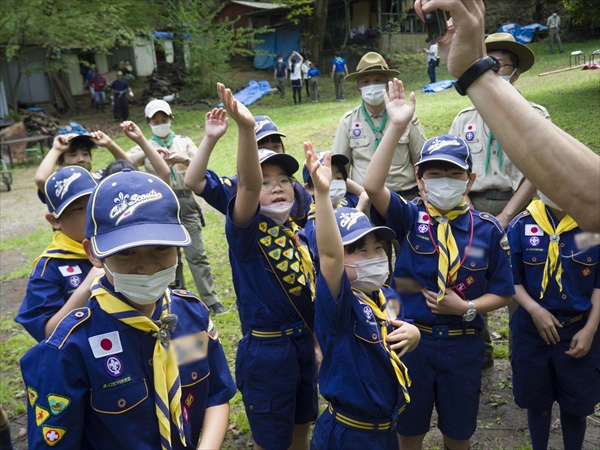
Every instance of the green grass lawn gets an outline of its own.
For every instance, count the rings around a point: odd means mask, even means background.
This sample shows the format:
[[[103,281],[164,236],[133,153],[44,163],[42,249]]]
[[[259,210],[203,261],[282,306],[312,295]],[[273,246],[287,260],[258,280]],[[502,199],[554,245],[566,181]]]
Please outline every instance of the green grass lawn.
[[[571,70],[543,76],[538,73],[568,68],[570,51],[581,50],[587,54],[600,47],[600,41],[564,42],[565,54],[548,55],[547,44],[534,44],[530,46],[537,56],[537,62],[533,69],[521,76],[516,85],[526,98],[547,107],[554,123],[576,137],[596,152],[600,154],[600,70]],[[321,97],[318,103],[311,103],[307,97],[302,106],[294,106],[289,87],[284,100],[277,95],[268,95],[249,107],[254,115],[269,115],[287,136],[284,141],[287,152],[303,162],[303,141],[312,141],[317,149],[326,150],[331,147],[339,120],[345,112],[359,104],[360,98],[352,83],[346,83],[346,103],[334,102],[333,83],[325,72],[320,80]],[[205,244],[212,266],[218,295],[231,312],[214,319],[233,372],[235,352],[240,333],[224,233],[224,217],[205,204],[206,226],[203,231]],[[420,90],[428,81],[426,59],[422,54],[403,55],[400,78],[404,81],[407,89],[415,91],[417,102],[416,110],[428,138],[448,131],[455,116],[461,109],[470,106],[469,98],[459,96],[453,88],[436,94],[424,94]],[[6,406],[11,417],[20,413],[22,408],[10,399],[24,390],[18,378],[13,375],[7,380],[4,374],[13,371],[18,363],[18,356],[32,343],[19,335],[24,334],[12,323],[12,317],[2,317],[1,335],[10,337],[2,340],[0,348],[3,373],[0,386],[0,402]],[[236,170],[237,132],[235,122],[230,121],[229,129],[212,154],[209,168],[221,175],[232,175]],[[206,105],[187,107],[173,105],[175,117],[173,128],[176,132],[188,135],[199,145],[204,133],[204,116],[208,109]],[[0,249],[23,247],[30,253],[40,254],[50,239],[49,232],[41,238],[35,235],[2,241]],[[231,421],[239,432],[248,431],[248,426],[238,392],[232,404]],[[94,150],[94,169],[106,166],[110,161],[110,155],[105,150]],[[150,131],[143,118],[143,107],[133,108],[131,119],[137,122],[149,137]],[[114,139],[126,150],[133,144],[121,133]],[[24,277],[29,271],[29,267],[14,268],[11,277]],[[437,80],[451,79],[444,65],[437,70]],[[194,291],[193,279],[186,267],[186,284]],[[262,79],[272,81],[271,71],[265,71]],[[73,119],[86,118],[83,113]]]

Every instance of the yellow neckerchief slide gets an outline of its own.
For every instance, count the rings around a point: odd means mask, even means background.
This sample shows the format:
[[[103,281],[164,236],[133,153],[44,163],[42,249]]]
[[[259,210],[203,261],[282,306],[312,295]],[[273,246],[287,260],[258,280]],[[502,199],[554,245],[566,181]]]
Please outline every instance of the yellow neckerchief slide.
[[[161,444],[162,449],[171,449],[171,432],[169,415],[178,428],[182,445],[186,445],[183,427],[181,400],[181,387],[178,366],[173,345],[170,345],[170,329],[169,324],[176,323],[176,316],[170,314],[170,294],[168,289],[163,297],[161,305],[162,310],[158,324],[137,310],[115,297],[101,286],[95,285],[92,290],[92,297],[96,298],[101,309],[127,325],[156,337],[156,341],[153,354],[153,362],[155,397],[155,408],[162,440],[168,443],[168,448]]]
[[[410,403],[410,397],[408,393],[408,388],[411,384],[407,368],[402,362],[395,351],[391,350],[388,343],[386,342],[388,321],[385,310],[386,300],[381,290],[379,290],[378,297],[378,305],[367,295],[362,291],[352,287],[352,291],[359,301],[369,306],[377,318],[380,330],[381,344],[388,356],[402,390],[406,403]]]
[[[562,292],[562,286],[561,277],[563,270],[561,261],[559,258],[559,248],[560,234],[572,230],[578,226],[576,222],[568,215],[563,216],[555,230],[548,216],[545,204],[539,200],[534,200],[528,205],[527,209],[531,214],[532,217],[542,230],[549,235],[550,239],[548,250],[548,256],[544,268],[540,296],[541,299],[547,287],[550,278],[556,271],[555,279],[559,287]]]
[[[445,294],[447,284],[455,282],[460,265],[460,257],[458,247],[452,232],[450,222],[460,216],[468,212],[469,208],[464,198],[454,209],[443,215],[430,203],[427,204],[427,209],[431,218],[435,219],[438,223],[437,230],[437,247],[439,255],[438,262],[438,286],[439,290],[437,298],[438,302],[442,300]]]

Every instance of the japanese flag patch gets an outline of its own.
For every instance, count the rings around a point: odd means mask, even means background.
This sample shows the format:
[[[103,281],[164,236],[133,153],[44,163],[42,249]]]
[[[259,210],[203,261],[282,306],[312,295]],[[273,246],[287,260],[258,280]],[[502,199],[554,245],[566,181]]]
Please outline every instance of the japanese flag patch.
[[[536,224],[529,224],[525,225],[525,235],[528,236],[543,236],[544,234],[542,229]]]
[[[73,266],[69,265],[63,265],[65,266],[60,266],[58,267],[61,273],[64,277],[69,277],[74,275],[81,274],[82,272],[78,264]]]
[[[121,353],[123,350],[118,331],[115,331],[87,338],[95,358],[100,358],[111,355]]]

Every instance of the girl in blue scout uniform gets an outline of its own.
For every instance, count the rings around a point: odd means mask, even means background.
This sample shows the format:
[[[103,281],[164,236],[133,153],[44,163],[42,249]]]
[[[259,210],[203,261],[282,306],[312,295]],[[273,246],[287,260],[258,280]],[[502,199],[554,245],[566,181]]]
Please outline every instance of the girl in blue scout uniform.
[[[406,355],[404,362],[412,374],[411,403],[398,421],[401,448],[421,448],[425,435],[429,430],[434,405],[438,414],[438,427],[443,434],[446,447],[452,449],[467,449],[476,427],[484,352],[484,343],[479,334],[484,324],[481,314],[506,306],[514,292],[512,281],[507,237],[495,217],[469,209],[464,198],[475,178],[468,144],[460,137],[444,135],[428,140],[423,147],[417,166],[416,176],[421,198],[408,202],[384,186],[392,159],[395,146],[413,115],[415,106],[414,94],[406,101],[402,83],[396,79],[389,83],[389,97],[384,93],[387,111],[392,125],[385,135],[367,170],[364,186],[372,203],[371,218],[375,224],[390,226],[395,232],[401,245],[394,272],[394,286],[401,296],[405,317],[412,319],[422,335],[418,351]]]
[[[83,244],[91,263],[107,272],[92,285],[92,296],[86,305],[67,314],[48,338],[31,349],[21,360],[21,368],[28,395],[28,441],[30,448],[101,449],[172,449],[221,448],[228,424],[229,401],[235,393],[235,386],[222,348],[206,307],[197,297],[187,291],[172,291],[167,287],[175,278],[177,247],[189,245],[190,239],[178,216],[179,204],[169,185],[149,173],[127,171],[106,177],[91,196],[87,211],[86,239]]]
[[[320,392],[330,404],[316,422],[310,449],[363,449],[370,448],[398,450],[398,441],[395,429],[396,418],[410,400],[407,389],[410,383],[407,370],[399,358],[416,347],[420,337],[418,329],[412,325],[399,320],[392,301],[398,299],[392,289],[382,286],[388,275],[388,260],[379,239],[393,240],[394,232],[386,227],[373,227],[364,213],[353,208],[343,207],[333,209],[330,197],[330,184],[333,178],[331,153],[326,153],[322,165],[310,142],[305,144],[306,159],[315,188],[316,218],[316,232],[321,264],[317,282],[317,297],[315,303],[315,332],[323,353],[323,359],[319,374]]]
[[[513,338],[513,347],[511,361],[513,373],[513,391],[516,405],[526,410],[531,441],[534,450],[547,448],[552,418],[552,406],[555,401],[560,404],[560,419],[565,449],[582,449],[586,429],[586,417],[594,412],[595,405],[600,399],[600,333],[598,327],[600,320],[600,245],[581,248],[577,241],[583,237],[581,227],[540,191],[540,200],[534,200],[525,211],[513,219],[508,228],[514,280],[516,293],[515,298],[519,305],[510,322]]]
[[[206,134],[201,143],[188,168],[185,178],[185,183],[195,194],[204,198],[207,203],[222,213],[226,214],[228,201],[235,195],[237,189],[237,174],[230,177],[221,177],[214,172],[207,169],[209,158],[218,141],[226,132],[228,125],[225,111],[221,108],[215,108],[206,114]],[[256,124],[254,129],[258,148],[270,149],[276,153],[286,153],[281,137],[286,137],[279,130],[268,116],[254,116]],[[294,183],[295,200],[291,212],[299,226],[304,226],[309,209],[312,202],[312,196],[298,183]]]
[[[314,317],[314,278],[312,264],[307,248],[300,240],[297,226],[289,217],[294,197],[292,175],[298,170],[298,162],[290,155],[277,153],[264,149],[258,150],[253,131],[255,120],[246,107],[236,101],[229,89],[218,82],[218,91],[228,113],[238,124],[238,183],[237,194],[228,205],[226,227],[230,261],[243,337],[239,343],[236,359],[236,383],[241,392],[256,447],[266,449],[308,448],[309,424],[317,418],[316,364],[312,330]]]
[[[34,262],[27,286],[26,293],[15,320],[22,325],[38,342],[43,340],[54,328],[62,317],[70,310],[83,305],[89,297],[89,289],[94,278],[102,274],[101,270],[93,270],[81,243],[84,239],[85,225],[85,211],[91,192],[96,188],[96,181],[86,169],[76,166],[70,166],[58,170],[45,181],[45,202],[50,212],[45,217],[55,231],[52,242]]]

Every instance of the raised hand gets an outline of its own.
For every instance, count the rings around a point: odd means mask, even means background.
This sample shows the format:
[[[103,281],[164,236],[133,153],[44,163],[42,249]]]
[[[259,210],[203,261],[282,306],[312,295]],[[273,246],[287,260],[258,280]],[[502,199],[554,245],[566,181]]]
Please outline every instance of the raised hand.
[[[319,158],[315,151],[311,142],[304,142],[304,148],[306,159],[306,164],[311,176],[316,192],[323,193],[329,193],[330,186],[332,178],[331,163],[331,153],[326,151],[323,164],[320,163]]]
[[[132,140],[137,143],[139,140],[144,138],[143,134],[140,128],[132,121],[125,121],[120,124],[120,126],[125,135]]]
[[[221,138],[226,132],[228,127],[228,119],[226,115],[226,111],[222,108],[214,108],[213,110],[206,113],[205,126],[206,131],[206,135],[208,138],[217,139]]]
[[[249,110],[242,103],[237,101],[230,89],[225,87],[222,83],[217,83],[217,88],[219,97],[223,103],[225,109],[230,116],[237,122],[239,126],[250,126],[254,127],[255,123],[255,119]]]
[[[410,92],[409,101],[407,104],[403,84],[400,80],[394,78],[394,80],[388,82],[388,93],[384,92],[384,98],[388,115],[388,120],[395,125],[405,126],[413,117],[415,110],[416,103],[414,93]]]

